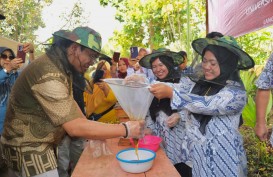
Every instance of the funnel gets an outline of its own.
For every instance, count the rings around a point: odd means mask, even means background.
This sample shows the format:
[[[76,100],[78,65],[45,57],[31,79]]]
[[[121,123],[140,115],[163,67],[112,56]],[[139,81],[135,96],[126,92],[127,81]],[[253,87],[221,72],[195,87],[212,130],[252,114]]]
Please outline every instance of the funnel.
[[[134,81],[124,84],[124,79],[116,78],[107,78],[109,79],[104,79],[104,80],[110,87],[114,93],[119,103],[129,117],[130,120],[138,120],[145,119],[147,113],[154,96],[150,92],[148,88],[149,84],[147,83],[142,83],[134,82]]]

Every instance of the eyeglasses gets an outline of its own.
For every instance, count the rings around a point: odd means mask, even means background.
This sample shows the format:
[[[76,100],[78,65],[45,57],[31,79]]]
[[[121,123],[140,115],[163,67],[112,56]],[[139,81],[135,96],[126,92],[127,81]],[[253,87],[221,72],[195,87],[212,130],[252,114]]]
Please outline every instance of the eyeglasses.
[[[16,57],[12,56],[8,56],[5,54],[1,54],[1,58],[5,59],[10,58],[8,59],[12,60]]]

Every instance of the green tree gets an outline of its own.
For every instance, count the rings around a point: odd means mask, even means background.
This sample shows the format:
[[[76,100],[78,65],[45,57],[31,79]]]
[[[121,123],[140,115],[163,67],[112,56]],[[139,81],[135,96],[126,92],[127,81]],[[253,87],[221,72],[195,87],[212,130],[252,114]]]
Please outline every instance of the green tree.
[[[247,34],[237,38],[238,42],[240,43],[242,47],[254,60],[256,65],[264,65],[267,59],[270,55],[273,49],[273,26],[266,28]]]
[[[73,7],[71,11],[64,11],[61,15],[60,17],[64,23],[64,25],[60,28],[63,29],[67,29],[72,30],[76,27],[78,26],[82,26],[87,25],[88,21],[88,16],[85,16],[84,13],[84,9],[82,3],[79,1],[73,5]]]
[[[186,13],[187,9],[187,1],[165,0],[124,0],[123,1],[117,0],[99,0],[102,6],[110,5],[116,8],[117,12],[115,18],[123,24],[123,29],[120,31],[115,31],[112,41],[114,41],[114,45],[121,46],[123,52],[126,53],[131,46],[148,47],[146,48],[155,49],[168,46],[173,48],[175,50],[185,50],[188,36],[187,35],[187,17]],[[190,6],[190,26],[195,26],[191,30],[189,38],[190,40],[199,36],[198,34],[205,34],[205,17],[204,19],[205,5],[203,1],[192,0]]]
[[[40,27],[44,27],[45,25],[42,19],[42,12],[41,14],[43,7],[44,7],[51,4],[53,0],[0,0],[0,9],[2,10],[6,17],[6,19],[0,22],[1,23],[0,32],[1,35],[14,40],[17,41],[24,42],[29,41],[33,41],[37,38],[34,34],[34,32]]]

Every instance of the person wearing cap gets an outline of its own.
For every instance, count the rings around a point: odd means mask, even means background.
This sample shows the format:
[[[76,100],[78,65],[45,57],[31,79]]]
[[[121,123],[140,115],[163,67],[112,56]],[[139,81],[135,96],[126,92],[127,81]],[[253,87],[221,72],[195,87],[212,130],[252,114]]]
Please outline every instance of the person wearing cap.
[[[56,151],[58,152],[57,156],[58,173],[60,177],[66,177],[70,176],[70,173],[72,173],[80,157],[84,147],[84,143],[85,139],[78,137],[71,137],[67,134],[65,134],[58,146]],[[83,96],[85,85],[86,85],[84,77],[82,74],[72,69],[73,81],[72,87],[73,93],[73,97],[83,114],[85,115],[85,108]],[[56,37],[52,38],[52,43],[59,43],[63,39],[57,35],[61,35],[67,31],[65,30],[60,30],[54,33]]]
[[[3,125],[4,123],[7,106],[8,101],[11,89],[13,86],[19,74],[23,68],[22,59],[17,57],[16,56],[12,49],[5,47],[0,47],[0,64],[1,62],[0,69],[0,139],[3,129]],[[29,61],[35,60],[34,59],[34,49],[32,44],[30,43],[26,43],[24,44],[23,45],[23,50],[25,53],[29,53]],[[2,150],[0,146],[0,174],[6,174],[8,173],[8,169],[2,157]]]
[[[151,85],[150,91],[159,99],[167,98],[171,98],[171,107],[174,109],[180,109],[185,115],[180,117],[185,121],[185,133],[181,147],[182,156],[183,162],[192,167],[192,177],[208,176],[235,177],[247,177],[247,161],[242,138],[238,129],[241,113],[247,101],[246,91],[239,75],[239,70],[246,70],[254,67],[254,61],[248,54],[241,49],[235,39],[230,36],[224,36],[217,39],[200,38],[193,41],[192,46],[195,51],[202,56],[201,66],[204,74],[198,78],[194,77],[190,80],[183,82],[178,86],[177,85],[155,84]]]
[[[254,131],[257,136],[261,141],[265,141],[269,139],[267,138],[270,136],[269,140],[271,144],[272,146],[273,144],[273,134],[269,135],[267,124],[266,118],[267,116],[266,114],[268,107],[270,96],[271,90],[273,87],[273,81],[272,83],[273,75],[273,71],[272,73],[273,67],[273,53],[272,53],[267,61],[265,66],[262,72],[257,80],[255,84],[258,88],[256,94],[256,123]]]
[[[171,108],[170,103],[170,98],[156,99],[158,98],[154,97],[151,104],[149,108],[149,113],[146,119],[146,124],[147,128],[146,131],[151,133],[157,136],[160,136],[163,140],[162,146],[167,156],[178,171],[182,177],[187,176],[184,172],[188,167],[182,161],[180,149],[180,145],[182,144],[183,130],[185,125],[184,124],[180,117],[179,110]],[[181,80],[180,70],[176,68],[184,62],[184,58],[178,53],[169,50],[165,48],[161,48],[156,50],[152,53],[145,56],[138,63],[143,67],[147,69],[151,69],[156,77],[156,81],[151,82],[174,83],[178,84]]]
[[[86,119],[73,97],[73,92],[72,88],[73,82],[73,70],[83,74],[87,70],[89,66],[95,63],[101,49],[101,35],[94,30],[88,27],[78,27],[71,31],[64,31],[60,33],[53,34],[53,37],[63,38],[46,49],[46,53],[35,60],[28,65],[17,79],[11,92],[7,110],[3,133],[1,139],[1,143],[3,151],[3,155],[9,166],[17,176],[45,176],[58,177],[56,155],[54,150],[61,140],[66,132],[70,137],[81,137],[87,139],[104,139],[118,137],[125,137],[140,138],[143,132],[144,121],[129,121],[123,124],[107,124]]]

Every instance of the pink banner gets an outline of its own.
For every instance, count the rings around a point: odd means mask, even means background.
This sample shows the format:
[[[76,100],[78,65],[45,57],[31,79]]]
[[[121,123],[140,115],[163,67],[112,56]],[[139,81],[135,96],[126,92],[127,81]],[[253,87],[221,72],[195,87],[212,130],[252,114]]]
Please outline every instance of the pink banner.
[[[207,0],[208,4],[208,32],[217,31],[222,33],[225,35],[230,35],[236,37],[240,36],[253,31],[273,25],[273,0]]]

